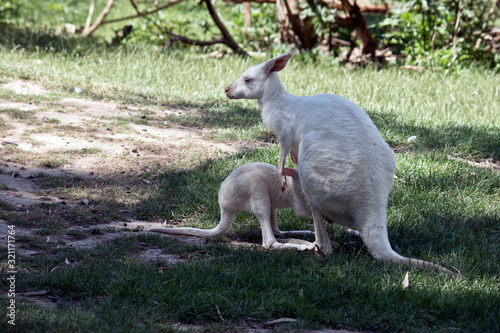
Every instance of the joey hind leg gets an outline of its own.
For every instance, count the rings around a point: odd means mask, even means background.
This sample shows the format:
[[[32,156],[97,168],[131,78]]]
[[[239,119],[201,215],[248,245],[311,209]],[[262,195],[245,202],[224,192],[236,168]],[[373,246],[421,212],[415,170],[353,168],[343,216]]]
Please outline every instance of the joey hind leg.
[[[301,251],[310,250],[314,250],[316,244],[302,240],[290,239],[281,239],[278,241],[275,237],[275,235],[280,235],[283,233],[278,229],[276,217],[276,210],[272,209],[267,215],[263,212],[259,213],[255,213],[260,222],[261,226],[262,236],[262,247],[268,249],[288,248],[295,249]]]
[[[279,243],[277,241],[275,237],[276,232],[280,232],[277,226],[276,217],[276,210],[272,208],[271,203],[269,198],[262,198],[262,197],[253,201],[253,206],[251,210],[260,222],[261,229],[262,235],[262,247],[266,249],[270,249],[274,248],[279,247]]]
[[[296,239],[284,238],[280,238],[282,239],[277,239],[277,240],[279,244],[279,248],[291,248],[296,249],[300,251],[313,250],[315,250],[316,246],[315,244],[304,240]]]
[[[281,232],[282,233],[279,229],[278,225],[277,224],[277,216],[276,209],[272,209],[271,211],[270,218],[270,223],[272,231],[275,236],[281,236]]]

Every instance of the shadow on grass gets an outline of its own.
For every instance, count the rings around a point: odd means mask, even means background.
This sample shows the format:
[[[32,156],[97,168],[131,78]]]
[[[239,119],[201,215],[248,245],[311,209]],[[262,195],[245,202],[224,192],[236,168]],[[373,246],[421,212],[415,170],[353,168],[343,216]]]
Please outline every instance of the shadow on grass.
[[[41,52],[71,54],[71,55],[84,54],[91,52],[95,52],[100,49],[103,50],[114,47],[106,42],[102,39],[93,37],[83,38],[76,36],[67,34],[55,35],[55,30],[48,28],[40,28],[36,30],[28,27],[17,27],[0,23],[0,44],[6,47],[18,49],[23,49],[29,52]]]
[[[298,255],[292,251],[259,251],[243,249],[230,249],[218,246],[187,247],[156,235],[141,235],[137,237],[116,240],[109,244],[88,250],[64,250],[61,254],[83,264],[63,267],[45,274],[37,272],[23,275],[23,286],[36,290],[47,290],[59,303],[58,311],[25,307],[20,313],[19,332],[57,331],[70,332],[102,331],[102,327],[114,332],[164,332],[166,324],[180,322],[205,326],[220,322],[224,318],[225,331],[232,331],[230,326],[247,323],[253,325],[273,319],[286,317],[298,319],[303,331],[308,326],[326,325],[333,328],[353,327],[366,330],[415,331],[419,332],[456,329],[473,332],[494,332],[499,323],[495,314],[500,302],[496,291],[476,286],[472,281],[441,281],[437,275],[411,275],[408,288],[401,287],[402,272],[395,271],[389,276],[383,263],[369,264],[367,260],[359,259],[353,264],[336,255],[331,260],[322,260],[310,255]],[[168,253],[196,252],[202,260],[190,260],[187,264],[164,267],[162,262],[144,263],[133,259],[133,255],[145,247],[158,247]],[[8,287],[3,278],[1,287]]]
[[[411,163],[424,163],[433,162],[429,166],[431,172],[419,170],[416,175],[412,169],[401,168],[398,182],[391,194],[389,208],[389,227],[391,242],[394,246],[401,249],[401,253],[407,256],[418,257],[422,254],[451,256],[453,260],[460,261],[459,257],[465,251],[485,255],[491,258],[497,255],[496,250],[488,245],[495,241],[496,234],[500,226],[500,211],[494,205],[500,182],[500,175],[492,171],[474,168],[463,163],[442,158],[438,159],[438,163],[450,165],[446,169],[432,171],[434,159],[424,156],[413,156]],[[278,146],[273,149],[262,149],[231,156],[222,160],[203,162],[193,169],[178,171],[166,171],[158,180],[160,185],[157,192],[151,194],[149,198],[137,205],[137,213],[147,219],[155,218],[180,220],[187,219],[195,225],[206,228],[215,226],[219,221],[219,209],[217,201],[217,194],[221,182],[235,168],[247,162],[260,161],[276,165]],[[281,216],[290,223],[303,229],[309,227],[313,221],[309,219],[299,219],[291,212]],[[475,271],[484,274],[497,271],[486,264],[481,270],[481,263],[476,266]],[[463,201],[467,197],[474,198],[470,204],[464,205]],[[355,242],[353,251],[358,251],[362,243]],[[255,219],[251,214],[243,216],[243,219]],[[333,239],[337,242],[344,243],[344,241],[336,239],[334,234]],[[494,230],[486,235],[483,230]],[[347,244],[346,252],[352,251]]]
[[[82,332],[106,330],[116,332],[124,331],[145,332],[167,331],[166,324],[178,322],[208,325],[220,322],[221,315],[227,322],[223,325],[239,324],[243,321],[255,322],[286,317],[299,319],[304,326],[356,327],[367,330],[382,329],[393,331],[426,331],[455,328],[466,331],[493,332],[499,323],[495,314],[500,304],[497,285],[499,213],[494,207],[487,211],[454,203],[454,193],[466,192],[476,196],[493,196],[500,181],[499,174],[443,158],[415,155],[401,172],[389,209],[397,205],[405,211],[409,208],[422,212],[423,219],[419,221],[404,213],[398,226],[389,226],[391,244],[403,254],[457,266],[470,281],[445,280],[441,275],[411,273],[409,288],[400,287],[404,269],[373,260],[364,250],[360,240],[344,234],[331,238],[340,245],[331,258],[321,258],[308,253],[298,254],[293,251],[260,251],[245,249],[233,249],[217,244],[200,247],[183,245],[162,236],[145,234],[116,240],[85,250],[65,248],[53,249],[60,257],[48,262],[32,258],[19,261],[30,268],[29,273],[19,272],[19,280],[23,290],[48,290],[49,295],[58,301],[57,311],[40,309],[34,306],[21,307],[18,332],[54,331]],[[276,165],[279,146],[267,149],[253,150],[216,160],[203,161],[193,169],[162,171],[149,187],[149,196],[131,207],[140,217],[148,219],[187,219],[212,225],[218,223],[217,193],[221,182],[236,167],[248,162],[261,161]],[[159,248],[168,253],[180,254],[189,259],[187,263],[166,267],[164,261],[142,262],[133,256],[147,248]],[[411,165],[430,161],[457,167],[428,173],[428,169],[409,170]],[[47,188],[69,186],[68,180],[58,182],[54,180],[45,184]],[[437,200],[435,194],[446,191],[452,194]],[[70,186],[95,186],[82,180]],[[312,223],[289,214],[289,218],[301,223]],[[110,176],[107,182],[120,182],[119,176]],[[101,204],[111,206],[119,204],[111,199]],[[7,279],[0,279],[0,287],[7,288]],[[139,176],[127,182],[141,184]],[[67,257],[72,263],[64,263]]]
[[[378,113],[368,112],[374,122],[390,146],[395,147],[401,151],[441,151],[451,154],[456,153],[462,157],[466,157],[470,156],[480,159],[487,159],[500,160],[500,128],[496,127],[487,127],[479,125],[475,126],[469,125],[457,125],[452,123],[437,125],[428,124],[424,125],[417,125],[415,121],[409,120],[403,123],[398,119],[398,115],[391,113]],[[406,141],[412,136],[416,136],[415,140],[411,142]]]
[[[220,184],[229,174],[239,166],[249,162],[264,162],[276,165],[279,147],[270,149],[262,149],[252,150],[230,156],[220,160],[209,160],[202,162],[196,167],[192,169],[170,170],[160,174],[158,181],[160,185],[157,192],[153,193],[148,200],[141,203],[137,206],[137,212],[147,219],[155,217],[181,219],[191,216],[202,217],[206,220],[212,221],[217,220],[219,216],[218,195]]]
[[[194,113],[186,112],[181,115],[170,116],[170,120],[185,126],[204,126],[223,128],[228,128],[249,129],[262,123],[261,118],[260,111],[257,106],[251,107],[245,107],[238,103],[228,103],[227,101],[215,100],[200,102],[196,103],[183,101],[173,105],[181,108],[194,109],[200,112]]]

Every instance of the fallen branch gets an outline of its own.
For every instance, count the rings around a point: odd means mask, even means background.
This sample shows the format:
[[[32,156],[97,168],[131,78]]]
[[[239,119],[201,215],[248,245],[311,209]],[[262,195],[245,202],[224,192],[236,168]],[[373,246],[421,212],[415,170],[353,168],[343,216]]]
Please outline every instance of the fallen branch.
[[[213,38],[212,40],[208,41],[203,41],[191,39],[185,36],[179,35],[176,34],[169,31],[165,31],[168,35],[172,36],[167,42],[164,46],[164,48],[167,48],[171,46],[173,42],[177,41],[192,45],[201,46],[208,46],[218,44],[227,44],[227,41],[223,38]]]
[[[441,71],[441,68],[429,67],[416,66],[410,65],[404,65],[399,68],[404,69],[412,70],[416,71],[421,72],[425,70]]]

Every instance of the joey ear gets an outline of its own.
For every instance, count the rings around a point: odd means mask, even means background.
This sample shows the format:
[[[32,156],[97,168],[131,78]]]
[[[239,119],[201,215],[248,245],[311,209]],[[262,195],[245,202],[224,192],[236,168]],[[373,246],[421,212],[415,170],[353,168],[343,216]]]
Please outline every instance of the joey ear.
[[[299,178],[299,175],[297,169],[285,167],[284,170],[285,175],[288,176],[292,177],[295,180]]]
[[[296,50],[292,49],[291,51],[285,54],[276,57],[272,59],[265,63],[266,68],[269,73],[283,70],[290,59],[294,54]]]

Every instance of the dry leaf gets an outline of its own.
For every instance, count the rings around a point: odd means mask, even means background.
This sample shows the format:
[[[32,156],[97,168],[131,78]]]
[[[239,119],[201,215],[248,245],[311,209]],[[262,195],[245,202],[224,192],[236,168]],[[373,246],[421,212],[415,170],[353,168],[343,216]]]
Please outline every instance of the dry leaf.
[[[402,282],[402,286],[404,290],[405,289],[409,286],[409,271],[407,271],[404,278]]]
[[[222,316],[219,308],[218,305],[215,305],[216,309],[220,319],[224,322],[226,322],[226,321]]]

